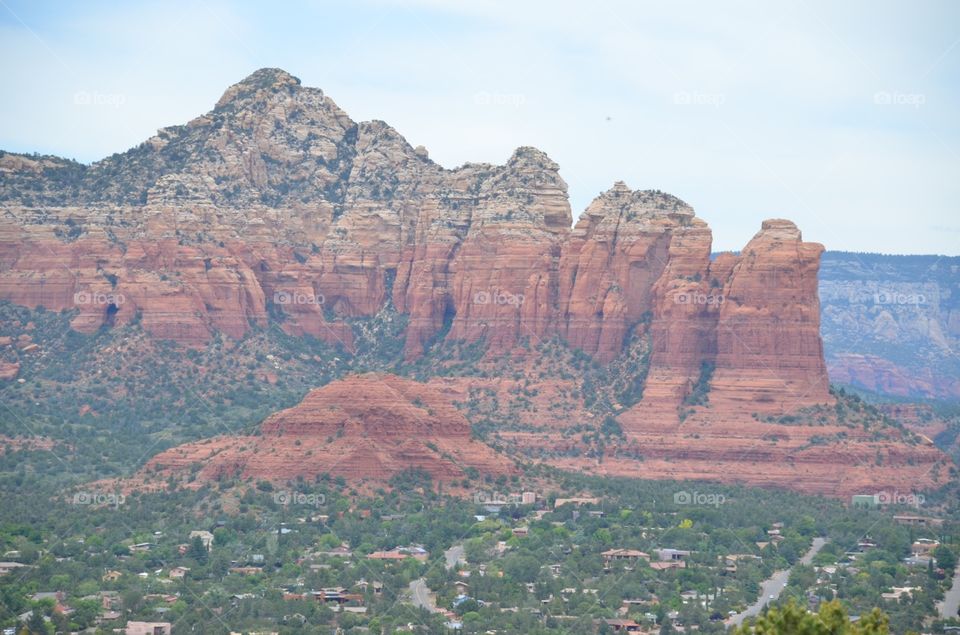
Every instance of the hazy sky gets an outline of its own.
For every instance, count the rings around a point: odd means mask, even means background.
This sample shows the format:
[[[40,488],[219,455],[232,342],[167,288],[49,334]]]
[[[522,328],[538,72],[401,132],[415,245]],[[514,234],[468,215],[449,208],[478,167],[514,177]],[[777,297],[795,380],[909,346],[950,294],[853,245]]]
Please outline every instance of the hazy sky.
[[[537,145],[560,164],[576,217],[594,196],[620,179],[632,187],[663,189],[687,201],[712,226],[716,249],[739,249],[768,217],[795,219],[806,237],[830,248],[897,253],[960,253],[960,2],[812,2],[609,2],[437,1],[246,2],[68,3],[0,0],[0,149],[58,154],[88,163],[138,144],[163,126],[182,123],[211,108],[226,87],[261,67],[280,67],[324,91],[356,120],[383,119],[447,168],[469,161],[504,162],[517,145]]]

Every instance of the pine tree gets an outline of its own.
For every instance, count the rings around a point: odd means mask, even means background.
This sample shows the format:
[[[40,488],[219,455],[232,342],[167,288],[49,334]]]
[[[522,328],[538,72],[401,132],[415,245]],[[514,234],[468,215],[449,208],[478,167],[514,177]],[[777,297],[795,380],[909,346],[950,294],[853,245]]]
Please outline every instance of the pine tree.
[[[192,540],[189,550],[189,556],[201,565],[206,564],[209,555],[207,550],[199,536],[195,536]]]
[[[42,612],[36,609],[34,609],[31,614],[30,618],[28,619],[26,627],[31,635],[47,635],[48,631],[46,625]]]

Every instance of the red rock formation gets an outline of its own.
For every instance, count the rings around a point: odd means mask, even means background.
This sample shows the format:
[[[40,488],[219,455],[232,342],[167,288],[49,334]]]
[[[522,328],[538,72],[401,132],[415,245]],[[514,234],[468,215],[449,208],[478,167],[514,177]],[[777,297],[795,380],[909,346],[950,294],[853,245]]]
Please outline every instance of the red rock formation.
[[[801,233],[791,221],[767,220],[745,248],[722,288],[724,302],[720,305],[717,332],[716,369],[710,387],[717,392],[714,405],[742,408],[758,404],[757,409],[787,412],[808,405],[832,402],[819,332],[819,303],[817,293],[817,273],[822,245],[802,242]]]
[[[657,191],[631,191],[621,182],[590,204],[573,229],[567,191],[556,164],[535,148],[519,148],[503,166],[470,163],[450,171],[434,163],[383,122],[354,123],[328,96],[278,69],[264,69],[228,89],[212,111],[182,126],[167,128],[136,148],[86,167],[57,158],[0,155],[0,300],[57,311],[76,310],[72,325],[83,333],[139,319],[147,334],[200,347],[215,333],[239,339],[252,327],[277,326],[292,335],[311,335],[350,349],[353,344],[349,318],[372,317],[390,304],[408,317],[404,354],[412,360],[438,339],[486,342],[489,358],[557,336],[604,363],[619,359],[631,332],[650,345],[650,365],[640,402],[618,416],[630,444],[660,453],[666,463],[655,469],[655,457],[624,471],[661,476],[695,471],[754,482],[804,483],[824,477],[826,453],[804,445],[821,430],[793,429],[788,450],[760,452],[762,435],[779,431],[752,424],[750,413],[783,415],[806,406],[831,403],[818,328],[817,269],[822,246],[805,242],[790,221],[769,220],[738,257],[727,253],[710,262],[711,231],[683,201]],[[322,472],[383,479],[406,466],[420,466],[443,479],[457,476],[459,463],[499,470],[503,460],[469,437],[467,424],[432,387],[393,378],[357,378],[312,392],[301,405],[265,421],[262,436],[194,444],[166,452],[152,464],[182,467],[199,460],[208,477],[231,470],[258,477],[311,476]],[[526,425],[557,429],[550,402],[522,417]],[[792,457],[813,471],[776,471]],[[928,449],[903,451],[929,469]],[[583,387],[573,382],[543,394],[574,394]],[[477,379],[472,383],[502,394],[504,385]],[[450,394],[462,399],[471,386],[449,384]],[[893,439],[883,449],[896,457],[903,449]],[[858,439],[852,452],[865,456],[871,448]],[[572,404],[568,412],[595,414]],[[435,403],[426,412],[415,400]],[[541,371],[526,367],[528,379]]]
[[[900,442],[868,443],[858,440],[843,445],[797,451],[805,443],[796,440],[791,447],[773,447],[768,443],[754,444],[754,440],[743,435],[731,436],[717,435],[695,439],[691,436],[685,444],[649,444],[642,463],[631,457],[610,456],[598,462],[564,457],[550,460],[551,464],[561,469],[584,471],[600,476],[637,477],[651,479],[694,480],[772,488],[783,488],[805,494],[848,499],[850,495],[862,493],[898,492],[904,495],[942,486],[946,481],[945,474],[948,468],[943,454],[930,445],[907,449]],[[877,456],[882,456],[885,463],[882,467],[875,464]]]
[[[913,440],[877,417],[869,419],[869,429],[864,429],[862,422],[839,422],[832,407],[822,407],[812,412],[802,411],[781,417],[711,406],[690,407],[682,423],[666,423],[660,419],[643,420],[642,424],[627,425],[632,411],[620,417],[627,437],[622,443],[609,443],[602,458],[590,455],[592,449],[565,431],[545,430],[497,433],[501,443],[522,453],[537,456],[555,467],[601,475],[684,480],[690,479],[756,486],[787,488],[801,493],[843,497],[856,493],[896,492],[909,493],[939,487],[949,479],[950,460],[927,438],[938,426],[909,426],[921,436]]]
[[[819,334],[819,303],[817,297],[817,271],[822,245],[803,242],[799,231],[790,221],[768,220],[739,256],[724,254],[709,263],[709,234],[681,233],[669,252],[678,254],[655,285],[656,304],[652,326],[654,349],[643,401],[620,418],[630,431],[679,426],[682,406],[707,366],[710,400],[713,407],[736,411],[787,413],[805,406],[832,402]]]
[[[505,165],[468,164],[454,170],[443,170],[382,122],[355,123],[326,96],[280,70],[264,69],[228,89],[212,111],[182,126],[162,130],[140,147],[78,171],[72,191],[56,180],[70,162],[2,155],[0,201],[7,213],[0,221],[0,299],[55,310],[78,309],[73,328],[87,332],[140,318],[147,333],[197,346],[217,331],[236,339],[274,312],[287,333],[312,335],[351,348],[351,328],[339,318],[373,316],[384,306],[392,279],[392,302],[409,317],[405,354],[412,359],[439,335],[451,340],[485,341],[492,353],[503,351],[526,339],[535,343],[555,334],[605,362],[620,355],[625,335],[650,313],[655,367],[649,392],[679,396],[705,360],[715,355],[718,307],[696,301],[715,292],[709,281],[710,231],[684,202],[660,192],[632,192],[621,182],[590,205],[573,230],[565,185],[554,162],[534,148],[519,148]],[[744,346],[766,346],[779,316],[740,308],[722,321],[739,324],[755,315],[763,323],[740,348],[724,333],[721,342],[737,360],[758,359],[744,354]],[[735,291],[744,292],[750,274],[745,270]],[[770,350],[765,365],[782,363]],[[762,305],[763,297],[750,297],[751,306]]]
[[[385,482],[402,470],[413,468],[425,470],[438,482],[463,478],[465,468],[472,467],[485,474],[499,475],[517,473],[513,463],[481,442],[472,439],[468,422],[450,401],[451,393],[439,387],[389,375],[369,374],[349,377],[312,391],[295,407],[276,413],[264,421],[257,436],[225,437],[183,445],[157,455],[145,466],[144,473],[187,474],[192,465],[200,464],[199,480],[210,480],[224,475],[256,478],[284,482],[301,476],[310,480],[321,474],[346,477],[353,482],[366,481]]]
[[[407,353],[409,357],[420,355],[424,344],[440,331],[446,321],[451,322],[447,338],[474,341],[484,338],[494,351],[506,350],[522,338],[540,339],[552,325],[556,300],[556,259],[571,222],[565,182],[558,176],[558,165],[534,148],[519,148],[504,167],[468,165],[461,169],[450,185],[434,194],[424,207],[418,220],[415,243],[405,251],[397,277],[394,299],[399,310],[410,313],[410,327],[407,334]]]
[[[652,313],[653,354],[642,401],[618,417],[628,439],[619,456],[609,457],[596,470],[612,474],[637,474],[657,478],[694,478],[761,485],[785,485],[802,492],[842,495],[866,488],[893,488],[906,492],[936,486],[934,466],[946,458],[928,441],[909,446],[892,427],[880,435],[840,424],[830,408],[820,413],[811,425],[784,425],[768,418],[795,414],[815,405],[832,404],[818,329],[817,269],[822,246],[803,242],[799,231],[790,221],[768,220],[739,256],[724,253],[711,263],[708,259],[710,238],[691,233],[674,234],[674,242],[685,241],[687,250],[671,244],[670,254],[686,254],[671,260],[653,289],[657,302]],[[582,460],[560,459],[561,466],[583,465]],[[621,455],[643,456],[639,464]],[[549,447],[552,443],[541,438],[538,445]]]
[[[627,330],[653,309],[657,301],[654,283],[668,267],[675,266],[679,255],[672,241],[704,229],[705,225],[693,216],[693,210],[679,199],[658,192],[630,191],[624,183],[618,182],[614,188],[598,197],[581,216],[563,250],[560,265],[560,332],[571,345],[593,353],[606,362],[620,355]],[[702,255],[709,256],[709,232],[706,233],[706,252]]]

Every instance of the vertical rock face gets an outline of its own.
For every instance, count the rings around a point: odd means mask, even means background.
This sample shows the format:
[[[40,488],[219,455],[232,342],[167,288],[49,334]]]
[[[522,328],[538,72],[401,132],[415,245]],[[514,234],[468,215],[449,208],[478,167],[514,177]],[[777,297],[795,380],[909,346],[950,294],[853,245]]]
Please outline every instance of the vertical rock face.
[[[670,252],[676,256],[653,287],[657,301],[651,326],[654,348],[643,400],[622,418],[632,430],[641,430],[653,426],[674,427],[680,423],[684,400],[688,398],[699,381],[702,389],[709,389],[711,406],[721,409],[785,412],[812,405],[832,402],[819,333],[819,304],[817,296],[817,271],[822,245],[803,242],[800,231],[788,220],[767,220],[739,256],[721,254],[711,263],[709,255],[709,236],[692,232],[676,236]]]
[[[484,338],[496,351],[514,345],[520,337],[540,338],[551,325],[556,299],[555,260],[572,221],[564,181],[559,177],[557,164],[535,148],[519,148],[505,166],[465,165],[425,202],[418,220],[415,243],[406,249],[397,279],[394,298],[398,309],[411,313],[407,340],[407,356],[419,356],[425,343],[449,325],[448,338],[472,341]]]
[[[644,315],[652,311],[656,302],[653,286],[676,256],[670,245],[675,237],[688,236],[706,228],[703,222],[693,217],[693,210],[679,199],[657,192],[641,191],[633,192],[620,181],[613,188],[596,199],[581,216],[564,247],[560,264],[560,301],[559,332],[574,346],[595,354],[606,362],[621,353],[625,335],[630,327],[638,323]],[[705,235],[708,256],[710,238],[708,230]]]
[[[711,383],[731,406],[748,404],[773,405],[778,411],[788,411],[803,406],[830,401],[827,375],[819,332],[819,303],[817,293],[817,273],[823,246],[803,242],[800,232],[792,222],[784,220],[767,220],[745,248],[722,287],[724,301],[718,311],[716,369]]]
[[[473,214],[472,230],[451,262],[452,273],[450,286],[455,314],[448,338],[474,341],[483,337],[496,351],[511,347],[522,337],[540,339],[549,328],[555,304],[555,264],[561,241],[566,235],[572,221],[567,200],[566,185],[557,173],[558,166],[542,153],[532,148],[522,148],[515,153],[502,172],[480,184],[481,200]]]
[[[86,167],[56,158],[0,154],[0,299],[54,310],[77,309],[73,327],[86,332],[139,319],[147,333],[190,346],[201,345],[216,332],[238,339],[252,327],[275,324],[291,335],[311,335],[350,349],[353,340],[347,319],[374,315],[390,302],[409,318],[404,351],[412,359],[437,340],[483,341],[491,353],[556,336],[605,363],[619,357],[629,334],[651,338],[651,368],[641,408],[664,408],[673,418],[706,364],[716,367],[711,384],[738,400],[802,404],[827,398],[817,319],[816,272],[820,246],[806,244],[788,221],[768,221],[739,257],[723,256],[710,262],[711,232],[686,203],[657,191],[632,191],[621,183],[597,197],[573,227],[566,186],[554,162],[535,148],[519,147],[504,165],[468,164],[452,170],[441,168],[384,122],[355,123],[327,96],[279,69],[263,69],[228,89],[213,110],[182,126],[166,128],[136,148]]]
[[[680,401],[687,395],[703,364],[712,362],[716,349],[716,321],[719,305],[713,285],[709,282],[710,250],[712,237],[706,225],[700,222],[688,230],[672,236],[668,250],[671,256],[665,269],[653,286],[653,295],[656,299],[652,312],[651,333],[652,346],[651,365],[644,391],[644,398],[633,410],[634,414],[643,411],[645,419],[654,419],[666,424],[676,421]]]

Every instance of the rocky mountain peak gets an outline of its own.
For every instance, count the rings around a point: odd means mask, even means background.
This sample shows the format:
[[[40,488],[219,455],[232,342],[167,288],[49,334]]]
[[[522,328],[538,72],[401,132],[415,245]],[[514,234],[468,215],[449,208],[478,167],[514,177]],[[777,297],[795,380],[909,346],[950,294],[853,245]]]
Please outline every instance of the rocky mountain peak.
[[[256,70],[238,84],[261,87],[279,87],[291,85],[301,85],[301,80],[282,69],[266,67]]]
[[[801,241],[802,237],[801,231],[792,221],[784,219],[767,219],[762,222],[760,233],[756,236],[764,235],[768,237],[782,240]]]
[[[784,248],[790,251],[801,245],[816,252],[818,262],[819,255],[824,249],[823,245],[816,243],[803,243],[801,232],[793,222],[785,219],[767,219],[762,222],[761,229],[755,234],[744,248],[743,253],[750,256],[768,249],[777,249]]]
[[[533,168],[552,171],[559,171],[559,165],[555,162],[544,152],[532,146],[521,146],[514,151],[507,163],[507,167]]]
[[[221,109],[235,101],[261,93],[273,94],[285,91],[291,92],[296,88],[300,87],[301,83],[300,79],[279,68],[261,68],[239,82],[229,87],[217,103],[216,108]],[[320,89],[311,89],[317,91]]]
[[[681,199],[657,190],[632,190],[622,181],[617,181],[610,189],[600,194],[590,205],[581,217],[578,227],[580,231],[589,233],[598,227],[608,227],[612,229],[629,225],[641,230],[648,229],[651,222],[686,225],[694,216],[694,210]]]

